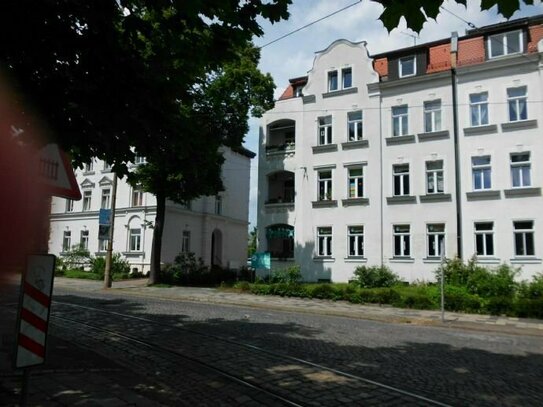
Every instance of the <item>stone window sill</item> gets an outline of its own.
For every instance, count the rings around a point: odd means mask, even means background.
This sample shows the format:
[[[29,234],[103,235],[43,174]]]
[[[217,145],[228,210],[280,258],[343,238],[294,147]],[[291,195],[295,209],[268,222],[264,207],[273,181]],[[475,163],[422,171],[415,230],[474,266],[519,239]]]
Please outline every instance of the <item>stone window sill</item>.
[[[315,208],[320,208],[337,207],[338,205],[337,200],[321,200],[317,201],[312,201],[312,207]]]
[[[466,195],[468,201],[487,200],[492,200],[499,199],[501,198],[501,194],[499,190],[483,190],[479,191],[467,192]]]
[[[416,203],[416,196],[406,195],[404,196],[394,196],[388,197],[386,198],[387,202],[387,204],[391,205],[396,204],[409,204]]]
[[[510,259],[510,263],[513,264],[539,264],[543,263],[541,258],[537,258],[534,256],[519,256]]]
[[[353,149],[358,148],[365,148],[369,147],[369,141],[367,140],[359,140],[357,141],[353,141],[343,142],[341,145],[343,150]]]
[[[499,264],[501,259],[493,257],[489,256],[490,257],[476,257],[475,262],[481,264]]]
[[[405,136],[401,136],[389,137],[385,139],[386,143],[387,146],[392,145],[406,144],[415,143],[416,141],[415,135],[403,135]]]
[[[525,187],[523,188],[516,188],[508,189],[504,190],[504,194],[506,198],[529,197],[537,196],[541,196],[541,188],[537,187]]]
[[[445,193],[437,193],[435,194],[431,194],[421,195],[420,194],[419,199],[421,203],[432,202],[448,202],[452,201],[451,194]]]
[[[356,87],[351,87],[345,89],[330,91],[322,94],[323,99],[324,98],[328,98],[333,97],[346,95],[350,94],[354,94],[358,92],[358,88]]]
[[[344,207],[347,206],[354,206],[369,205],[369,199],[367,198],[347,198],[349,199],[344,199],[342,200],[342,204]]]
[[[469,127],[462,129],[464,130],[464,134],[465,136],[478,135],[494,133],[498,132],[497,131],[497,126],[496,124],[492,124],[490,125],[486,125]]]
[[[539,127],[536,119],[531,119],[533,120],[522,120],[510,122],[502,123],[501,125],[502,131],[510,131],[524,129],[535,128]]]
[[[390,262],[397,263],[414,263],[415,261],[415,259],[411,257],[393,257],[389,259]]]
[[[330,256],[317,256],[313,257],[313,259],[314,262],[330,263],[335,262],[335,258],[334,258]]]
[[[419,143],[420,142],[432,141],[437,140],[448,139],[449,137],[449,131],[447,130],[443,130],[441,131],[429,132],[421,133],[417,134]]]
[[[427,257],[422,259],[423,263],[430,263],[437,264],[441,263],[441,258],[439,257]]]
[[[347,263],[367,263],[367,258],[363,256],[348,256],[350,257],[345,257],[344,260]]]
[[[336,151],[339,149],[338,148],[337,144],[328,144],[324,145],[312,146],[313,153],[330,152]]]

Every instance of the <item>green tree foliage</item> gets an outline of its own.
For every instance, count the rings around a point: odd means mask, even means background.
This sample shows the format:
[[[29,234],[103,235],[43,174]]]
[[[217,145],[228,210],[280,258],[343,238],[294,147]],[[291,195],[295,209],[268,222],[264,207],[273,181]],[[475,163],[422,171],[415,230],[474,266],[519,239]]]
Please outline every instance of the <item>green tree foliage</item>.
[[[257,228],[256,225],[250,233],[249,232],[248,241],[248,257],[250,257],[256,252],[257,248]]]
[[[379,17],[389,32],[398,26],[401,18],[404,17],[406,21],[407,27],[417,32],[421,30],[425,21],[429,18],[435,19],[439,13],[444,0],[372,0],[379,3],[384,6],[384,10],[380,17]],[[500,14],[507,18],[511,17],[520,7],[520,0],[481,0],[481,10],[487,10],[495,6]],[[523,0],[523,4],[534,5],[534,0]],[[457,3],[462,4],[466,6],[467,0],[456,0]]]

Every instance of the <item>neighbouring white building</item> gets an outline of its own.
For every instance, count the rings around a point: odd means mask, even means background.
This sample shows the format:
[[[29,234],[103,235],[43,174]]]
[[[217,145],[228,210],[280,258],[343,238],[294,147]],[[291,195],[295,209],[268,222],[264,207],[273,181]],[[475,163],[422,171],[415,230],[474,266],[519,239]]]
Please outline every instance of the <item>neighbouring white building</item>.
[[[193,252],[197,257],[201,257],[206,265],[217,265],[234,269],[246,265],[247,249],[250,161],[256,154],[243,148],[233,150],[225,148],[223,152],[225,160],[221,171],[225,190],[216,196],[199,198],[184,206],[167,201],[161,258],[163,263],[172,262],[180,252]],[[75,172],[82,196],[80,202],[53,197],[51,209],[49,252],[60,256],[75,245],[81,244],[96,256],[106,255],[107,240],[98,240],[99,208],[111,208],[113,174],[109,165],[102,160],[94,160]],[[132,187],[125,180],[119,179],[117,189],[113,250],[120,253],[130,264],[131,270],[147,273],[150,265],[153,229],[156,212],[156,199],[153,195]],[[134,167],[144,161],[137,158]]]
[[[263,116],[260,134],[258,226],[259,251],[270,251],[274,269],[295,263],[300,265],[305,280],[348,281],[358,265],[387,265],[406,280],[432,280],[442,256],[468,259],[475,256],[478,263],[489,265],[508,263],[521,268],[521,279],[543,270],[543,168],[543,133],[539,126],[543,124],[543,15],[475,29],[460,38],[453,33],[451,38],[370,56],[364,42],[354,43],[340,39],[316,54],[313,66],[306,76],[294,78],[274,108]]]

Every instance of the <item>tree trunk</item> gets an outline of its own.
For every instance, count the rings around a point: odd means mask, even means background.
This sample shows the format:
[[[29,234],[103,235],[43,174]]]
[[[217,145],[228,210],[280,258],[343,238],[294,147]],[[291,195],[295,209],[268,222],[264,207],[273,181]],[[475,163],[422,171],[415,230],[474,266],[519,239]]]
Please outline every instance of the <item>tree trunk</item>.
[[[153,238],[151,254],[151,266],[149,276],[149,284],[156,284],[158,281],[158,276],[160,271],[161,259],[161,253],[163,232],[165,216],[165,207],[166,199],[165,195],[161,192],[156,194],[157,209],[153,234]]]

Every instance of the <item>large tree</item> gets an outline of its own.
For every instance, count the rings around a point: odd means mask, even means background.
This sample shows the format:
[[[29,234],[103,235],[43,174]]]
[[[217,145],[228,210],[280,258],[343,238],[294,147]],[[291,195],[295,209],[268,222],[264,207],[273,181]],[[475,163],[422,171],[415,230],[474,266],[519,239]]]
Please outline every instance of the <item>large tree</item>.
[[[405,18],[407,27],[412,29],[417,32],[421,30],[425,21],[429,18],[435,19],[440,12],[440,9],[445,0],[371,0],[380,3],[384,6],[384,10],[380,17],[379,17],[389,32],[398,26],[401,18]],[[488,10],[496,5],[498,12],[507,18],[511,17],[520,7],[520,0],[481,0],[481,10]],[[454,0],[458,3],[466,6],[468,0]],[[530,5],[534,4],[534,0],[522,0],[525,4]]]

